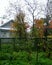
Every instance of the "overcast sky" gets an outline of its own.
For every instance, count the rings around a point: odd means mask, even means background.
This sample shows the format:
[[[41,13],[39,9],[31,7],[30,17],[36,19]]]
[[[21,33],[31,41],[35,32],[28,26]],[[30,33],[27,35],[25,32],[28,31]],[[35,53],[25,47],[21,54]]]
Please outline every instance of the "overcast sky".
[[[3,15],[5,15],[6,14],[6,11],[9,6],[9,0],[0,0],[0,21],[3,19],[1,17],[3,17]],[[46,4],[47,0],[37,0],[39,2],[39,4]],[[18,1],[20,5],[23,5],[23,0],[18,0]],[[12,2],[16,1],[16,0],[10,0]],[[0,22],[0,24],[2,23]],[[6,22],[6,19],[5,19]],[[30,0],[29,0],[30,1]],[[31,1],[32,1],[32,0]]]

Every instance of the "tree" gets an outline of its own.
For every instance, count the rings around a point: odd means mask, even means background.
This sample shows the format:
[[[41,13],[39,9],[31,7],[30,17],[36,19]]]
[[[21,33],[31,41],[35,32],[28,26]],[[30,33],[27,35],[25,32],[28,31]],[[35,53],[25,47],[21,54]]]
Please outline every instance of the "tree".
[[[28,16],[27,17],[32,24],[32,31],[31,29],[32,34],[31,32],[32,37],[36,37],[37,38],[33,39],[34,49],[36,45],[37,55],[37,60],[38,58],[38,48],[39,40],[37,39],[38,35],[37,31],[38,31],[36,27],[35,26],[35,22],[34,21],[37,15],[38,16],[42,10],[42,6],[41,8],[40,6],[37,2],[36,0],[32,0],[31,2],[26,0],[25,0],[27,8],[29,9],[27,9],[28,11]],[[30,19],[29,17],[30,14]],[[36,13],[36,11],[37,11],[37,12]]]
[[[26,31],[27,27],[27,26],[25,22],[24,23],[25,15],[21,10],[16,16],[16,17],[13,24],[12,23],[12,28],[14,28],[16,30],[14,35],[17,37],[23,38],[26,37],[27,29]]]
[[[38,30],[37,32],[39,35],[38,36],[39,38],[43,38],[44,34],[43,30],[44,32],[44,20],[42,19],[38,19],[36,20],[35,21],[35,25]]]
[[[42,12],[42,7],[40,7],[40,5],[37,2],[36,0],[28,1],[27,0],[24,1],[26,2],[27,10],[28,10],[28,16],[27,17],[29,20],[32,23],[33,29],[32,29],[33,31],[32,31],[32,36],[34,36],[34,32],[33,32],[34,31],[34,24],[36,23],[34,21],[35,19],[40,14],[40,12]],[[29,18],[29,14],[31,16],[31,18]],[[36,11],[38,11],[36,12]],[[32,19],[31,19],[32,18]]]
[[[14,47],[17,42],[19,44],[18,48],[21,49],[19,48],[24,49],[23,46],[24,48],[28,35],[27,31],[28,25],[29,24],[24,21],[25,17],[25,13],[22,12],[24,11],[20,11],[16,16],[14,21],[15,22],[11,24],[11,30],[13,34],[12,37],[13,35],[16,41],[14,44]],[[16,48],[15,46],[14,48]],[[24,42],[25,42],[25,43],[24,44]]]

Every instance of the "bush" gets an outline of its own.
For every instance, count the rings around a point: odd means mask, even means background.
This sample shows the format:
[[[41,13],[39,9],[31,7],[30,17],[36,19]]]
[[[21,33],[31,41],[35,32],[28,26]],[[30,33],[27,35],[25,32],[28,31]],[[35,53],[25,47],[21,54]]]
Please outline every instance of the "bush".
[[[0,65],[36,65],[34,64],[39,65],[52,65],[52,60],[45,57],[43,52],[39,53],[38,58],[38,63],[36,60],[36,52],[33,52],[29,53],[25,51],[21,51],[17,52],[13,51],[13,53],[5,53],[1,52],[0,55]]]
[[[13,59],[15,59],[16,61],[16,59],[20,60],[24,60],[27,61],[28,53],[24,51],[21,51],[17,52],[13,52],[12,56],[13,54]]]
[[[9,53],[0,53],[0,60],[8,60],[12,59],[12,55]]]

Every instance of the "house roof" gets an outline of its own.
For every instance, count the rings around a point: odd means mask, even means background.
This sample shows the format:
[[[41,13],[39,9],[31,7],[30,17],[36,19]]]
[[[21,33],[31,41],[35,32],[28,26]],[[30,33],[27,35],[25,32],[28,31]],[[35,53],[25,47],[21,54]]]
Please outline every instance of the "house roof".
[[[6,28],[0,27],[0,30],[11,30],[11,28]]]
[[[11,20],[7,22],[6,23],[1,25],[0,28],[0,30],[11,30],[10,25],[9,27],[5,27],[6,25],[12,22],[13,22],[15,21]]]
[[[15,21],[11,20],[1,25],[0,27],[3,27],[7,25],[8,23],[13,22]]]

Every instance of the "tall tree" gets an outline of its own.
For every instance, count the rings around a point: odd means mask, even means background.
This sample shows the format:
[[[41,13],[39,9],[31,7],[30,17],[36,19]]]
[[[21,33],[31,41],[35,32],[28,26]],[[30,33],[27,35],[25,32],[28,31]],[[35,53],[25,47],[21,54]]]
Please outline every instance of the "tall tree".
[[[28,24],[24,20],[25,19],[25,14],[21,11],[18,14],[17,13],[14,21],[14,23],[11,24],[11,30],[13,34],[12,35],[13,37],[15,37],[16,42],[14,43],[14,45],[13,45],[15,49],[15,45],[18,42],[18,43],[20,45],[19,48],[25,45],[26,42],[25,42],[28,36],[27,36],[27,27],[28,27]],[[24,43],[25,42],[25,43]]]
[[[42,7],[40,7],[40,6],[36,0],[29,1],[25,0],[28,12],[29,13],[31,17],[27,16],[27,17],[32,24],[33,28],[33,31],[34,31],[34,26],[35,22],[34,21],[37,16],[38,18],[38,16],[42,11]],[[33,33],[32,31],[32,36],[34,36],[34,32]],[[36,13],[36,11],[37,11],[37,12]]]
[[[34,32],[33,30],[34,34],[34,37],[43,38],[44,34],[44,20],[42,19],[35,19],[34,22],[35,23],[34,26]],[[31,29],[33,29],[32,27]]]
[[[26,37],[27,30],[27,26],[25,22],[24,23],[25,15],[21,10],[16,16],[16,17],[13,24],[12,23],[12,27],[15,31],[16,30],[14,35],[17,37],[24,38],[22,37]]]

